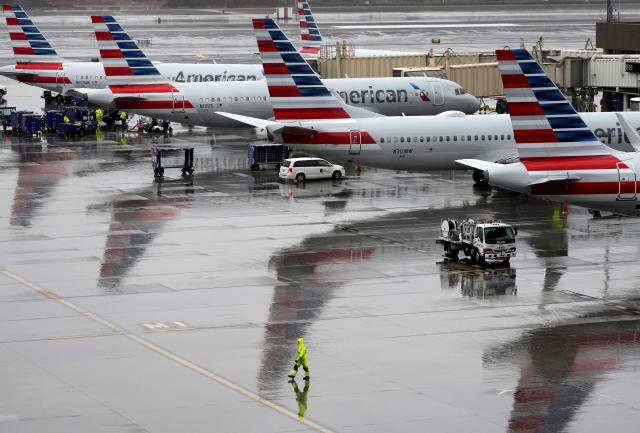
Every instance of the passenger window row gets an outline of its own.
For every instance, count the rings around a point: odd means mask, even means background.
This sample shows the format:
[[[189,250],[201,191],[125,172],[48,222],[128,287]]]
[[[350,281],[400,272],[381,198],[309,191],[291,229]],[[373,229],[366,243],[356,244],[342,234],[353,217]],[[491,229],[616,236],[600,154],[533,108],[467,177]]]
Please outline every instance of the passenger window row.
[[[228,102],[247,102],[264,101],[268,100],[266,96],[260,96],[244,97],[231,97],[203,98],[199,98],[201,103],[218,102],[218,103],[223,102],[223,103]]]
[[[504,139],[511,140],[511,134],[503,135],[505,134],[481,135],[442,136],[400,137],[380,137],[380,143],[394,143],[428,142],[442,142],[457,141],[466,142],[477,141],[506,140]]]

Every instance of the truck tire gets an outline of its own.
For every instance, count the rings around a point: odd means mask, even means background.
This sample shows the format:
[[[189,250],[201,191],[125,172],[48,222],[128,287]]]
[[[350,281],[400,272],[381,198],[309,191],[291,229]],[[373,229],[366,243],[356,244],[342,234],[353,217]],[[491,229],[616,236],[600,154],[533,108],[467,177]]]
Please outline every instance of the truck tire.
[[[471,263],[474,264],[480,264],[480,260],[481,260],[479,252],[480,251],[476,248],[474,248],[471,255]]]

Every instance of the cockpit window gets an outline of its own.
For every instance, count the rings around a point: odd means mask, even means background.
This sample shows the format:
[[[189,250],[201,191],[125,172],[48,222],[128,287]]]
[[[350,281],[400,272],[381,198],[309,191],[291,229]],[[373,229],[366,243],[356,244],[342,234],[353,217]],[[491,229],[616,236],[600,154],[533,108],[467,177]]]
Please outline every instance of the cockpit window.
[[[455,90],[455,94],[458,95],[463,95],[467,93],[465,89],[461,87],[462,88],[456,88]]]

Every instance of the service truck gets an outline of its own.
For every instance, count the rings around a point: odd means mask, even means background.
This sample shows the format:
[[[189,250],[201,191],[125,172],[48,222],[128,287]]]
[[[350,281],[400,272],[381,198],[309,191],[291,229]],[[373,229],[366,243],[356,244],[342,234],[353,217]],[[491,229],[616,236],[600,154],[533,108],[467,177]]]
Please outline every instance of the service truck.
[[[449,258],[457,259],[460,252],[469,257],[472,264],[487,264],[508,263],[511,257],[515,257],[516,253],[515,237],[518,230],[510,225],[494,219],[482,220],[465,219],[461,221],[453,219],[443,219],[441,223],[441,234],[436,242],[444,246],[445,253]]]

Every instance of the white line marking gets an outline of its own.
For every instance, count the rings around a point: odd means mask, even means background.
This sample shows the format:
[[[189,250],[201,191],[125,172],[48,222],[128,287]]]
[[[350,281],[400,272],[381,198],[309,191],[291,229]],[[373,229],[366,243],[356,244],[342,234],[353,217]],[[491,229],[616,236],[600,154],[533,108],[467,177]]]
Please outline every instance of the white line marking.
[[[221,376],[139,336],[135,335],[82,307],[47,289],[29,281],[3,268],[0,272],[1,273],[49,298],[54,300],[84,316],[106,327],[111,329],[137,343],[185,367],[233,390],[278,412],[292,419],[300,422],[311,428],[323,433],[333,433],[333,431],[315,422],[305,418],[300,419],[296,413],[286,408],[268,400],[249,390]]]

